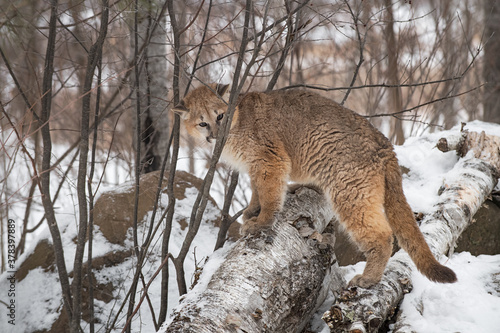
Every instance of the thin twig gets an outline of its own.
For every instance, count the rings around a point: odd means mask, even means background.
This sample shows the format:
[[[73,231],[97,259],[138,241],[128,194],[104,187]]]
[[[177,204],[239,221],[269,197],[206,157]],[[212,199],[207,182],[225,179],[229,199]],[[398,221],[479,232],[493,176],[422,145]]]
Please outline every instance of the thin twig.
[[[239,172],[235,170],[231,173],[230,183],[227,190],[224,200],[224,204],[221,213],[222,218],[215,246],[214,251],[220,248],[224,245],[226,237],[227,232],[230,226],[235,220],[229,217],[229,211],[236,188],[238,184]]]
[[[174,193],[174,184],[180,141],[180,115],[174,114],[174,122],[171,134],[173,138],[172,154],[169,167],[169,180],[167,186],[167,193],[169,200],[169,204],[166,213],[166,225],[162,241],[161,255],[164,260],[168,257],[169,243],[176,199]],[[175,57],[174,61],[173,82],[173,91],[174,95],[173,102],[175,106],[180,100],[180,67],[181,63],[180,46],[180,33],[174,8],[174,4],[172,0],[168,0],[167,5],[173,34],[174,44],[174,53]],[[168,288],[169,270],[168,265],[162,269],[161,294],[162,298],[158,322],[160,324],[166,320],[168,301]]]
[[[122,331],[122,333],[126,332],[126,329],[130,327],[130,324],[133,317],[139,310],[142,303],[146,297],[147,293],[148,290],[151,284],[155,279],[156,277],[167,263],[170,256],[166,256],[165,258],[155,272],[144,288],[143,293],[140,299],[139,300],[137,305],[130,316],[129,315],[127,321]]]
[[[480,85],[461,93],[452,95],[447,95],[443,97],[429,101],[411,108],[396,112],[392,113],[385,113],[370,115],[364,116],[367,118],[383,117],[388,116],[396,116],[405,113],[410,112],[414,110],[434,103],[461,96],[467,94],[471,92],[479,89],[485,85],[485,83],[484,83]]]
[[[361,38],[359,27],[359,19],[358,15],[355,15],[348,1],[346,0],[345,2],[353,19],[353,21],[358,40],[359,48],[359,59],[354,71],[352,79],[348,89],[343,98],[340,104],[342,107],[350,94],[358,76],[359,70],[364,61],[363,50],[364,52],[364,47],[366,40],[366,33],[364,37],[365,38]]]
[[[33,109],[34,105],[32,105],[29,101],[16,76],[11,67],[9,62],[4,53],[1,47],[0,48],[0,54],[13,80],[15,85],[22,97],[25,103],[27,108],[31,111],[34,117],[37,121],[41,121],[39,117]]]
[[[87,277],[89,285],[89,296],[88,305],[90,314],[89,327],[90,333],[95,333],[95,325],[94,320],[95,316],[94,305],[94,295],[93,293],[94,289],[92,276],[93,276],[92,268],[93,256],[93,240],[94,218],[94,195],[92,187],[92,183],[95,169],[97,142],[99,109],[100,103],[101,89],[97,88],[94,117],[94,123],[95,127],[93,133],[93,138],[91,154],[91,160],[88,181],[89,211],[88,234]],[[97,86],[99,87],[101,82],[102,68],[102,52],[99,56],[97,67],[98,72],[97,77]]]
[[[285,44],[281,52],[280,58],[277,65],[272,77],[267,86],[266,91],[272,90],[277,82],[289,53],[292,48],[294,43],[298,39],[294,36],[307,25],[309,21],[299,27],[293,28],[292,17],[291,11],[285,0],[285,6],[287,10],[288,16],[286,21],[287,33]],[[310,1],[305,1],[304,4],[306,4]],[[299,15],[299,11],[297,11],[297,15]]]
[[[140,93],[140,87],[139,78],[140,72],[139,67],[143,58],[139,54],[139,50],[138,45],[139,41],[138,20],[138,0],[135,0],[134,5],[134,75],[135,73],[134,87],[136,102],[135,118],[136,124],[136,131],[135,135],[136,139],[135,174],[135,185],[133,219],[133,230],[132,228],[134,249],[137,260],[136,271],[130,289],[129,305],[127,313],[127,317],[130,321],[133,315],[133,311],[135,304],[135,296],[138,282],[142,267],[138,264],[142,261],[142,254],[139,248],[138,239],[138,213],[140,186],[141,163],[141,116]],[[131,325],[126,325],[123,330],[129,333],[131,333]]]

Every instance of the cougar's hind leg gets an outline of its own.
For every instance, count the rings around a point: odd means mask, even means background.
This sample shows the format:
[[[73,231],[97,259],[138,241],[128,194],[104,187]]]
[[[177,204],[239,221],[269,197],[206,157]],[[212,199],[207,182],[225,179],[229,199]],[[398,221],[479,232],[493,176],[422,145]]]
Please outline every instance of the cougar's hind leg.
[[[384,271],[392,252],[392,232],[389,230],[373,229],[369,231],[370,236],[361,237],[357,234],[353,235],[359,247],[366,257],[367,262],[364,270],[362,274],[356,276],[349,282],[349,286],[357,286],[367,288],[377,283],[381,280]]]
[[[392,252],[393,233],[385,215],[383,203],[384,193],[382,188],[366,188],[365,191],[357,196],[352,196],[357,190],[350,190],[348,196],[343,198],[342,203],[338,208],[338,212],[341,222],[361,251],[365,254],[367,262],[363,273],[354,277],[349,283],[349,286],[356,286],[367,288],[379,282],[382,276]],[[374,185],[371,182],[368,187]]]

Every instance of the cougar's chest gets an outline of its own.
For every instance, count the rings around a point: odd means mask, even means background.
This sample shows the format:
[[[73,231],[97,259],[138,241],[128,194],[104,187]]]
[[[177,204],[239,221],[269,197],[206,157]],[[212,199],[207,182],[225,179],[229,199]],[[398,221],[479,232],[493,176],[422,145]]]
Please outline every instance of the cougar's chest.
[[[243,146],[238,144],[233,138],[228,138],[221,155],[222,160],[238,171],[247,173],[249,169],[249,165],[247,155]]]

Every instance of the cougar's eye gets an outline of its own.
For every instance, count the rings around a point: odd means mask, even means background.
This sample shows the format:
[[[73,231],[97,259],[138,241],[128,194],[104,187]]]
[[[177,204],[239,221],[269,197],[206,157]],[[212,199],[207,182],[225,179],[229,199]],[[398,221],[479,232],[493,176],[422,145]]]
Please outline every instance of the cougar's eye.
[[[205,127],[208,126],[208,123],[204,122],[203,122],[199,123],[200,128],[201,127]]]
[[[222,113],[217,116],[217,121],[219,121],[223,119],[224,114]]]

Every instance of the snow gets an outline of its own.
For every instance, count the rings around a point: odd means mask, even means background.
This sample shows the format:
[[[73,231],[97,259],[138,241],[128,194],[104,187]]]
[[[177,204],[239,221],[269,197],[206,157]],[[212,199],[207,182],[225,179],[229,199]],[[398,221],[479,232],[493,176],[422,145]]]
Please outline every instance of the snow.
[[[44,271],[40,267],[30,271],[26,277],[16,285],[16,301],[17,305],[15,330],[11,331],[12,327],[4,320],[0,320],[0,332],[31,332],[44,328],[50,328],[53,322],[57,317],[57,312],[62,306],[62,296],[57,272]],[[105,267],[95,273],[97,283],[104,285],[111,282],[120,288],[114,290],[113,296],[115,300],[107,304],[101,301],[96,302],[96,317],[102,323],[107,322],[109,317],[114,315],[124,300],[132,280],[136,263],[135,258],[132,257],[115,266]],[[218,209],[209,202],[207,206],[207,212],[185,262],[186,282],[191,285],[195,267],[195,251],[197,263],[202,262],[213,251],[218,230],[208,223],[217,216]],[[94,240],[93,253],[95,257],[111,252],[129,249],[133,243],[131,232],[123,246],[109,243],[98,229],[94,233]],[[58,220],[61,224],[67,226],[61,230],[65,252],[67,269],[72,271],[75,247],[73,241],[76,231],[70,217],[70,221]],[[149,281],[161,263],[159,254],[161,234],[159,234],[153,243],[152,248],[143,269],[145,281]],[[149,308],[145,305],[134,320],[133,328],[145,332],[155,332]],[[184,218],[184,214],[190,211],[197,193],[195,189],[187,188],[185,199],[177,201],[176,206],[177,215],[174,219]],[[176,257],[181,247],[188,228],[182,230],[179,223],[173,223],[170,251]],[[174,267],[170,263],[169,298],[169,313],[178,303],[178,293]],[[159,295],[161,279],[156,278],[149,289],[151,300],[157,314],[160,307],[160,298],[153,295]],[[0,290],[7,290],[7,281],[5,273],[0,279]],[[147,231],[145,223],[139,237],[144,236]],[[142,294],[142,285],[136,297],[136,303]],[[207,266],[209,270],[218,260],[214,260]],[[165,194],[162,199],[162,204],[168,202]],[[152,215],[148,214],[144,221],[149,221]],[[120,332],[122,328],[111,331]],[[89,331],[88,326],[83,329]]]
[[[500,325],[500,255],[484,255],[474,256],[467,252],[453,254],[445,264],[456,272],[459,282],[452,284],[442,284],[431,282],[416,270],[412,274],[413,290],[405,296],[400,307],[406,322],[411,324],[411,329],[407,332],[424,333],[473,333],[477,332],[486,333],[498,333]],[[329,309],[329,305],[333,302],[333,297],[324,302],[323,308],[316,315],[313,321],[313,326],[317,332],[326,333],[330,332],[326,324],[321,322],[320,314]],[[366,262],[361,262],[342,268],[347,282],[357,274],[361,274]]]
[[[445,263],[457,273],[459,282],[448,285],[432,283],[416,271],[413,275],[413,291],[406,295],[401,305],[402,312],[414,332],[500,332],[500,255],[487,255],[473,256],[467,252],[453,254]],[[421,137],[409,138],[403,146],[395,147],[400,164],[409,170],[404,176],[403,184],[406,196],[413,209],[424,213],[432,211],[438,197],[437,193],[447,175],[454,169],[458,160],[454,152],[442,153],[435,146],[438,139],[459,131],[459,125],[448,131],[427,134]],[[7,323],[4,306],[0,312],[0,332],[32,332],[50,327],[62,307],[61,291],[57,272],[38,268],[30,271],[26,278],[16,284],[16,329]],[[185,263],[186,283],[191,284],[196,266],[204,266],[203,273],[194,289],[184,298],[192,298],[206,287],[212,275],[222,262],[232,245],[228,244],[217,252],[212,253],[218,230],[210,222],[218,216],[219,209],[209,201],[203,221]],[[115,289],[113,294],[114,300],[109,303],[96,301],[98,321],[104,323],[114,316],[126,296],[136,263],[133,257],[120,264],[112,267],[104,267],[96,273],[97,283],[105,284],[111,281],[120,282],[120,288]],[[74,187],[69,180],[61,191],[56,211],[65,251],[67,270],[72,271],[75,246],[73,241],[77,231],[77,201]],[[132,237],[130,233],[124,245],[110,244],[97,228],[94,232],[94,243],[93,252],[95,257],[114,251],[121,251],[131,247]],[[154,240],[143,270],[146,284],[161,264],[158,252],[161,247],[161,233]],[[111,190],[115,192],[125,191],[133,182],[124,183],[126,168],[118,163],[113,167],[109,167],[107,179],[120,179],[120,186],[103,185],[98,194]],[[185,199],[176,201],[176,220],[189,218],[197,192],[194,188],[187,188]],[[144,304],[133,322],[134,331],[155,332],[148,305]],[[182,229],[179,223],[174,223],[169,250],[175,257],[181,247],[188,228]],[[169,290],[169,315],[179,302],[174,266],[169,262],[170,271]],[[487,134],[500,135],[500,125],[475,121],[467,124],[466,128],[472,131],[484,130]],[[19,266],[40,240],[51,239],[48,229],[43,227],[33,235],[26,253],[16,262]],[[331,295],[314,317],[312,325],[313,332],[328,332],[328,328],[320,319],[322,314],[330,305],[333,299]],[[157,316],[160,306],[160,287],[161,279],[157,276],[148,291]],[[23,170],[14,170],[10,182],[18,181],[21,195],[27,190],[29,175],[23,174]],[[1,302],[9,301],[6,294],[9,284],[7,272],[0,276]],[[21,202],[10,206],[13,218],[18,222],[22,221],[24,210]],[[347,280],[363,270],[364,262],[343,269]],[[44,213],[40,206],[35,206],[31,218],[37,222]],[[161,199],[161,206],[166,207],[169,198],[164,194]],[[136,299],[140,298],[144,290],[140,285]],[[139,236],[143,237],[147,230],[146,223]],[[123,327],[124,319],[122,313],[119,327]],[[150,221],[151,212],[144,220]],[[208,255],[211,259],[203,264]],[[58,184],[54,178],[54,189]],[[89,327],[83,327],[88,333]]]
[[[53,322],[57,319],[58,315],[56,311],[62,306],[62,294],[58,278],[56,274],[47,274],[42,268],[36,268],[30,272],[30,278],[19,282],[16,286],[16,299],[19,303],[16,312],[16,328],[17,332],[32,332],[44,329],[50,329]],[[2,332],[13,332],[4,326],[2,326]],[[23,320],[23,318],[30,318],[30,320]],[[5,324],[5,319],[1,321]],[[41,312],[45,315],[40,315]]]
[[[453,255],[446,265],[454,270],[458,277],[458,282],[454,284],[440,284],[432,283],[420,274],[414,273],[412,277],[414,289],[410,294],[406,295],[401,305],[402,310],[406,321],[411,323],[413,330],[420,332],[475,332],[492,333],[499,332],[500,328],[500,255],[490,256],[486,255],[474,256],[467,252],[461,252]]]
[[[216,251],[210,255],[210,258],[203,267],[203,271],[196,285],[192,289],[189,293],[183,295],[179,301],[190,302],[196,300],[198,295],[205,290],[209,283],[213,275],[225,260],[227,254],[234,245],[235,243],[227,242],[224,247]],[[164,330],[171,323],[174,318],[170,315],[162,326]],[[162,328],[158,331],[161,332]],[[176,302],[177,305],[180,302]]]

